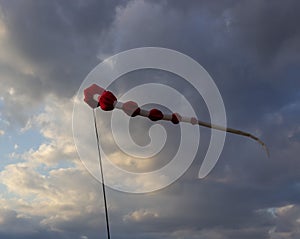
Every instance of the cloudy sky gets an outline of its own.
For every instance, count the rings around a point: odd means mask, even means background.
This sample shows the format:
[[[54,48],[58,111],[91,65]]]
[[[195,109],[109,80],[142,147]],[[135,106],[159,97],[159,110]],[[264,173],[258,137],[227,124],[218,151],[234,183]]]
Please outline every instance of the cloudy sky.
[[[100,184],[84,167],[77,153],[72,136],[72,114],[74,98],[83,80],[94,67],[109,56],[132,48],[150,46],[169,48],[184,53],[199,62],[212,76],[222,95],[226,109],[228,125],[252,132],[262,138],[269,147],[271,154],[269,160],[256,142],[236,136],[227,135],[225,146],[218,163],[208,177],[200,180],[196,177],[208,143],[202,140],[195,161],[184,175],[169,187],[149,194],[128,194],[108,189],[109,209],[111,224],[112,238],[167,239],[228,239],[295,239],[300,237],[300,128],[299,124],[300,116],[300,2],[296,0],[210,1],[150,1],[68,0],[62,1],[0,0],[0,222],[0,238],[67,238],[90,239],[105,238],[105,225]],[[108,146],[114,161],[127,169],[146,171],[161,166],[167,159],[161,156],[150,162],[121,157],[116,147]],[[194,95],[191,89],[161,72],[143,72],[148,76],[147,81],[163,82],[183,90],[198,111],[207,119],[207,111],[199,106],[202,99]],[[135,125],[146,126],[136,138],[143,144],[148,142],[141,137],[151,123],[141,119],[135,119]],[[131,86],[125,78],[111,88],[117,93],[126,91]],[[176,145],[176,128],[164,125],[169,132],[174,129],[172,140],[166,146]],[[172,155],[173,151],[165,148],[162,156]],[[203,137],[209,139],[210,130],[203,130]],[[133,73],[126,78],[143,76]],[[149,182],[138,182],[143,186]]]

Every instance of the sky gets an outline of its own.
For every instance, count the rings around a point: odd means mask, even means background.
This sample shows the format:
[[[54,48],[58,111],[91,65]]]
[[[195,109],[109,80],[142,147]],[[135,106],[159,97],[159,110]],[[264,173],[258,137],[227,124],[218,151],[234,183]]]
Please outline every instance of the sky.
[[[121,239],[194,239],[295,239],[300,237],[300,125],[300,29],[300,2],[296,0],[274,1],[259,0],[189,1],[172,0],[152,1],[141,0],[99,1],[94,0],[34,1],[0,0],[0,238],[12,239],[37,238],[93,239],[106,237],[101,186],[84,166],[76,150],[72,130],[72,118],[74,99],[83,81],[90,71],[109,56],[137,47],[164,47],[186,54],[201,64],[213,78],[222,96],[225,105],[228,125],[254,133],[264,140],[269,148],[271,156],[267,158],[260,146],[253,141],[233,135],[227,135],[223,151],[216,166],[205,179],[196,178],[210,138],[210,130],[201,129],[201,142],[195,160],[183,176],[166,188],[146,194],[130,194],[107,188],[112,238]],[[161,82],[181,90],[195,108],[198,116],[209,121],[209,115],[202,99],[187,85],[173,75],[156,71],[132,72],[118,80],[111,88],[118,95],[133,87],[128,79],[142,79],[142,83]],[[114,162],[121,167],[137,172],[143,172],[161,167],[170,160],[178,143],[178,128],[162,123],[170,136],[160,156],[153,159],[141,160],[125,157],[107,140],[105,145]],[[133,138],[144,146],[149,140],[147,132],[153,124],[145,119],[134,118],[130,126],[136,134]],[[99,112],[98,116],[105,138],[110,140],[109,127],[104,114]],[[157,182],[133,182],[141,187]],[[88,141],[81,147],[91,147]]]

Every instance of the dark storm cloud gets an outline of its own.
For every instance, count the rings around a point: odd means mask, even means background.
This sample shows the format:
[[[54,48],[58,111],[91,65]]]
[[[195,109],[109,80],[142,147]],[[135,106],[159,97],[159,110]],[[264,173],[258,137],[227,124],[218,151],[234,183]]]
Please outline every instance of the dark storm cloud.
[[[99,36],[109,25],[115,15],[115,8],[121,3],[117,1],[47,1],[27,1],[0,1],[3,25],[4,24],[7,33],[8,44],[14,53],[16,58],[24,59],[28,67],[33,67],[33,73],[24,74],[13,61],[9,63],[1,62],[1,72],[8,72],[6,79],[2,84],[2,91],[14,87],[15,93],[30,103],[25,106],[23,100],[19,100],[16,96],[13,100],[8,94],[5,98],[5,109],[9,122],[18,121],[23,123],[29,115],[25,112],[33,105],[37,105],[42,102],[44,97],[51,93],[55,94],[61,97],[72,97],[89,71],[100,61],[97,58],[98,50],[100,45]],[[17,112],[13,109],[17,107],[21,110]]]
[[[234,93],[236,97],[228,97],[230,107],[236,107],[240,103],[244,105],[244,110],[237,111],[243,116],[248,111],[257,113],[248,114],[248,120],[255,120],[251,115],[260,115],[278,110],[291,102],[295,101],[298,93],[296,89],[300,88],[299,81],[296,79],[299,74],[299,52],[300,48],[299,43],[300,32],[297,23],[300,19],[299,14],[295,14],[299,7],[299,2],[293,1],[288,1],[283,5],[281,1],[273,1],[272,3],[265,1],[241,1],[230,10],[231,28],[233,39],[229,42],[230,50],[226,56],[230,58],[231,52],[239,52],[234,54],[234,58],[232,63],[229,67],[228,76],[225,73],[226,88],[230,93]],[[226,91],[224,96],[227,98]]]
[[[266,1],[226,1],[210,3],[206,1],[194,2],[187,4],[180,1],[170,1],[163,4],[154,4],[151,0],[145,3],[141,2],[129,3],[126,8],[115,21],[111,30],[102,37],[102,51],[117,52],[135,47],[148,46],[161,46],[178,50],[194,58],[207,69],[218,85],[225,100],[225,104],[228,109],[229,119],[233,118],[237,122],[253,123],[255,113],[250,113],[255,110],[261,115],[266,112],[276,110],[277,106],[282,106],[295,99],[295,95],[300,86],[296,76],[300,73],[298,65],[299,59],[299,44],[296,40],[299,36],[297,25],[299,21],[299,15],[295,13],[298,4],[294,1],[287,1],[282,8],[282,2],[276,1],[271,4]]]
[[[182,212],[175,213],[181,218],[167,221],[175,227],[192,225],[196,222],[202,223],[209,228],[208,224],[211,215],[211,226],[218,225],[224,228],[223,238],[270,238],[268,232],[275,223],[268,215],[255,212],[261,208],[278,207],[291,203],[299,204],[298,189],[294,186],[300,179],[297,156],[299,152],[298,125],[300,114],[298,109],[300,84],[299,77],[299,36],[300,32],[297,26],[300,16],[297,12],[300,4],[296,1],[288,1],[283,4],[281,1],[226,1],[210,3],[206,1],[188,3],[179,1],[172,1],[160,3],[146,2],[131,2],[119,15],[103,39],[102,51],[115,52],[141,46],[158,46],[172,48],[187,54],[194,58],[207,69],[217,83],[224,99],[230,126],[245,128],[254,133],[257,128],[271,150],[271,159],[267,160],[258,145],[246,139],[228,135],[225,150],[216,167],[207,180],[229,180],[217,191],[212,190],[219,184],[207,186],[206,191],[218,204],[211,200],[202,209],[204,215],[209,215],[206,220],[193,211],[204,205],[196,200],[194,204],[189,202]],[[194,189],[192,195],[196,198],[209,196]],[[202,182],[198,180],[194,187],[200,186]],[[185,197],[181,201],[188,202],[189,198]],[[182,206],[174,206],[180,210]],[[252,226],[253,230],[245,229]]]
[[[51,91],[63,95],[72,96],[88,71],[98,62],[96,58],[99,45],[99,36],[104,29],[108,28],[115,14],[115,7],[120,3],[117,1],[49,1],[40,1],[42,2],[30,1],[23,2],[17,1],[2,1],[1,5],[4,18],[4,22],[9,32],[11,42],[17,51],[38,68],[38,74],[43,84],[40,90],[47,92]]]
[[[287,43],[291,43],[290,41],[300,36],[298,25],[300,18],[299,14],[297,14],[300,4],[298,1],[286,1],[285,4],[278,0],[271,3],[266,1],[251,1],[253,2],[242,1],[234,7],[233,16],[237,20],[233,22],[234,27],[238,28],[237,34],[242,38],[242,42],[252,46],[252,48],[257,50],[256,54],[264,60],[266,59],[265,63],[272,62],[272,58],[274,58]],[[299,44],[295,45],[291,45],[290,48],[295,48],[299,50]]]

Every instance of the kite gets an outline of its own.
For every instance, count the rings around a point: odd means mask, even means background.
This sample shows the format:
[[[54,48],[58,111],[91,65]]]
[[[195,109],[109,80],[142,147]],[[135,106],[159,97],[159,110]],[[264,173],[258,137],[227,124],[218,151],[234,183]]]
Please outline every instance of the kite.
[[[140,108],[136,102],[130,101],[123,103],[117,100],[113,93],[102,88],[95,84],[94,84],[84,90],[84,100],[92,109],[99,107],[105,111],[111,111],[115,109],[123,110],[128,116],[132,117],[139,116],[146,117],[153,121],[157,121],[161,120],[170,121],[174,124],[177,124],[181,122],[189,123],[193,125],[199,125],[205,127],[230,133],[243,136],[248,137],[256,141],[263,147],[269,157],[269,153],[268,149],[263,141],[257,137],[247,132],[231,128],[221,126],[209,123],[199,120],[194,117],[190,117],[182,116],[178,113],[167,114],[163,114],[160,110],[156,109],[147,110]]]
[[[105,188],[104,178],[101,157],[99,145],[99,137],[98,133],[95,113],[95,109],[99,107],[104,111],[111,111],[115,109],[121,110],[129,116],[132,117],[140,116],[148,118],[152,121],[157,121],[161,120],[168,121],[172,122],[174,124],[178,124],[181,122],[189,123],[193,125],[197,125],[238,135],[244,136],[252,139],[258,142],[264,149],[269,157],[269,153],[268,149],[263,141],[257,137],[247,132],[231,128],[221,126],[205,122],[193,117],[182,116],[178,113],[165,114],[161,111],[157,109],[146,110],[139,107],[137,103],[133,101],[122,102],[118,101],[115,95],[111,92],[104,89],[96,84],[94,84],[84,90],[84,101],[93,109],[94,117],[95,128],[97,141],[99,161],[102,183],[102,188],[104,200],[105,211],[107,231],[107,235],[108,239],[110,239],[110,234],[108,213],[107,206]]]

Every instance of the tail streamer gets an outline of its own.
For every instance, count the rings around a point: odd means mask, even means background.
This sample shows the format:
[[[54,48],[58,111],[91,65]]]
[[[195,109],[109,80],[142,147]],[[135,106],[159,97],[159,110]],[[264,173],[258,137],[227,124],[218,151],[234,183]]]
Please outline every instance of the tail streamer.
[[[146,110],[139,107],[137,103],[132,101],[128,101],[124,103],[117,100],[117,99],[112,92],[106,90],[95,84],[94,84],[84,90],[84,100],[90,107],[94,109],[98,107],[105,111],[110,111],[114,109],[118,109],[121,110],[131,117],[139,116],[146,117],[153,121],[157,121],[161,120],[170,121],[174,124],[177,124],[181,122],[189,123],[193,125],[199,125],[205,127],[230,133],[247,137],[252,139],[258,142],[265,150],[268,157],[270,156],[269,151],[266,145],[262,140],[255,136],[247,132],[235,129],[212,124],[199,120],[194,117],[190,117],[182,116],[178,113],[167,114],[163,114],[160,110],[156,109]]]

